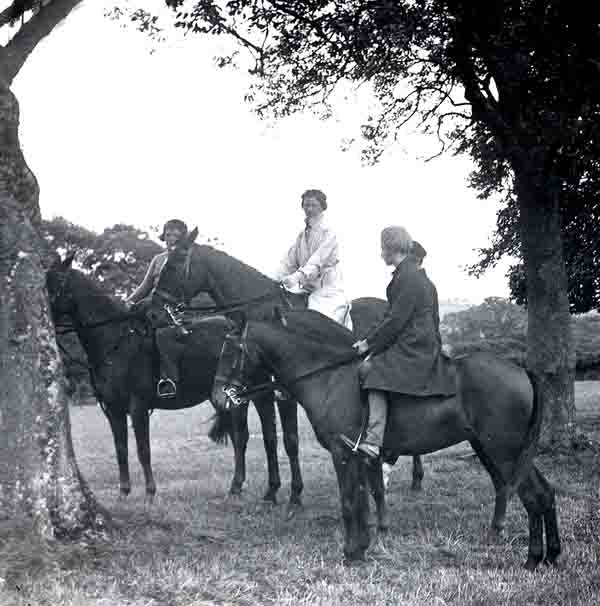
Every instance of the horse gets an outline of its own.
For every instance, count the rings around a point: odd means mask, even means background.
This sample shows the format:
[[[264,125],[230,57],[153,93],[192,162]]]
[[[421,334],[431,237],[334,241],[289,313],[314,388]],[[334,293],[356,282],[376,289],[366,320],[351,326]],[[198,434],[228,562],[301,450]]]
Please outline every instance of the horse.
[[[198,232],[195,228],[189,235],[179,241],[175,250],[171,251],[158,279],[154,295],[159,303],[188,301],[200,292],[208,292],[220,309],[243,308],[249,317],[257,319],[272,317],[274,303],[284,301],[293,307],[306,308],[306,298],[285,293],[277,282],[235,258],[208,245],[199,245],[194,242]],[[372,297],[365,297],[352,300],[350,313],[356,338],[363,336],[383,318],[388,306],[387,301]],[[294,460],[298,458],[297,403],[283,398],[278,404],[284,437],[294,450]],[[421,456],[414,455],[411,488],[416,491],[421,490],[424,474]],[[300,494],[295,488],[302,488],[299,464],[292,468],[292,499],[300,504]],[[285,446],[291,461],[293,456]]]
[[[555,492],[533,461],[541,424],[543,404],[534,376],[516,365],[487,353],[475,353],[456,360],[457,395],[450,397],[421,397],[391,393],[388,418],[383,447],[397,456],[430,453],[467,440],[490,475],[495,488],[505,502],[516,492],[527,512],[529,523],[529,542],[526,568],[533,571],[544,558],[544,529],[546,536],[546,563],[555,563],[561,551],[555,502]],[[344,557],[348,560],[362,560],[369,544],[367,482],[368,474],[377,507],[378,523],[381,531],[387,528],[387,515],[380,466],[369,467],[360,454],[355,454],[338,438],[342,434],[356,436],[364,425],[364,402],[357,371],[360,361],[352,348],[353,336],[333,321],[313,311],[290,311],[277,320],[265,321],[241,320],[238,330],[227,336],[218,365],[212,398],[218,408],[226,406],[233,386],[243,399],[259,388],[244,392],[244,386],[252,384],[251,373],[257,368],[267,366],[280,382],[303,406],[320,444],[331,453],[339,485],[343,519],[345,524]],[[494,516],[505,516],[505,508],[495,509]],[[494,519],[493,526],[504,521]]]
[[[130,312],[123,303],[110,296],[93,279],[70,267],[73,259],[72,253],[62,262],[58,259],[46,274],[46,281],[54,323],[64,316],[68,316],[87,355],[93,387],[112,430],[119,470],[120,498],[126,497],[131,489],[128,462],[127,413],[131,418],[136,440],[138,457],[145,476],[145,501],[151,504],[157,491],[151,465],[148,411],[155,409],[176,410],[194,406],[209,399],[220,352],[225,336],[231,327],[230,321],[222,317],[209,317],[195,325],[187,338],[187,345],[182,355],[180,396],[170,399],[158,398],[155,389],[157,356],[151,328],[146,318]],[[229,435],[234,449],[235,469],[229,492],[234,498],[239,496],[245,477],[245,453],[248,435],[247,405],[226,414],[219,409],[208,435],[215,441],[221,441]],[[265,501],[276,502],[276,494],[281,484],[276,449],[276,422],[269,394],[253,399],[261,421],[268,466],[268,487],[264,497]],[[267,377],[259,372],[260,381]]]

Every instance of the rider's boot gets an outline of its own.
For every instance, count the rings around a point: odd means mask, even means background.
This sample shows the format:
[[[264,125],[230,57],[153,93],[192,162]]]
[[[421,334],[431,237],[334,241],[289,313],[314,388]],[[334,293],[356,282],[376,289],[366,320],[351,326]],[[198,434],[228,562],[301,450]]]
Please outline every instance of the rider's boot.
[[[357,440],[353,440],[344,434],[340,434],[340,439],[349,447],[364,454],[371,461],[379,458],[385,432],[388,405],[386,393],[380,390],[368,390],[369,414],[369,418],[367,428],[364,436],[357,444]]]

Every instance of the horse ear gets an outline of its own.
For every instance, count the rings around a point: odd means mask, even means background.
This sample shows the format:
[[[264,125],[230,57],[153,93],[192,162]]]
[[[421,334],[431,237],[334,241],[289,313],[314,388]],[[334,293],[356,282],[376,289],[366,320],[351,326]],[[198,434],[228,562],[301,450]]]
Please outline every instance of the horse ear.
[[[190,244],[194,242],[195,242],[199,232],[197,227],[196,227],[188,234],[187,239],[188,243]]]
[[[276,320],[277,320],[281,323],[283,327],[287,328],[288,324],[287,319],[281,307],[277,305],[277,306],[274,307],[274,313]]]
[[[61,263],[62,267],[63,270],[67,270],[70,269],[74,258],[76,256],[76,252],[77,251],[73,250],[69,252],[68,252],[65,258]]]

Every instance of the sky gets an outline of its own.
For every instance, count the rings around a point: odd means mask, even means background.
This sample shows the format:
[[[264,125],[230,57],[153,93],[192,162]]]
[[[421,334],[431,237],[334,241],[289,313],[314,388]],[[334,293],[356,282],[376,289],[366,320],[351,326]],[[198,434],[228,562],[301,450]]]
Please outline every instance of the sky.
[[[477,260],[476,249],[487,245],[494,228],[498,202],[478,200],[466,183],[471,166],[470,159],[445,156],[427,163],[423,157],[436,148],[433,140],[406,131],[374,167],[362,166],[358,153],[341,151],[342,138],[355,135],[368,106],[363,93],[352,95],[336,107],[336,119],[322,121],[311,115],[294,116],[276,124],[262,123],[243,100],[249,81],[243,70],[217,69],[213,59],[220,43],[195,36],[152,46],[144,35],[103,17],[104,0],[86,0],[35,51],[12,86],[21,104],[20,136],[25,157],[40,182],[40,204],[44,218],[60,215],[73,222],[98,231],[121,222],[144,228],[178,217],[205,236],[218,237],[225,251],[270,274],[304,225],[299,195],[307,188],[320,188],[328,195],[328,220],[339,236],[346,287],[350,296],[383,296],[392,271],[380,260],[379,233],[386,225],[404,225],[428,250],[425,266],[442,299],[459,299],[477,303],[489,296],[507,296],[506,262],[479,279],[467,275],[463,268]]]

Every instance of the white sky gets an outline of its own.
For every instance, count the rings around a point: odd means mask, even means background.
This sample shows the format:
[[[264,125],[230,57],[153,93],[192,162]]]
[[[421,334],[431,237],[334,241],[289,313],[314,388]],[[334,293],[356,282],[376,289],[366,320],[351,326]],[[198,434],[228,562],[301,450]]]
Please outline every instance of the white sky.
[[[495,223],[496,203],[476,200],[475,192],[465,187],[471,161],[446,156],[426,164],[416,156],[436,143],[407,133],[376,167],[363,167],[356,153],[340,152],[340,139],[355,134],[365,103],[352,99],[339,108],[340,120],[322,122],[311,116],[295,117],[273,126],[260,122],[243,100],[247,79],[245,73],[220,70],[213,65],[215,42],[196,37],[166,45],[150,55],[145,37],[131,29],[125,29],[103,17],[103,0],[87,0],[37,49],[13,85],[21,106],[21,140],[27,161],[36,174],[41,186],[40,203],[44,217],[59,215],[97,231],[120,222],[145,227],[176,217],[225,242],[225,250],[267,273],[273,269],[304,223],[299,198],[304,188],[321,188],[328,194],[328,216],[341,241],[343,270],[350,296],[383,295],[390,273],[379,257],[379,231],[388,224],[402,224],[427,248],[426,270],[436,284],[441,299],[466,299],[476,303],[488,296],[507,296],[506,263],[477,281],[461,269],[476,260],[475,248],[487,245]]]

